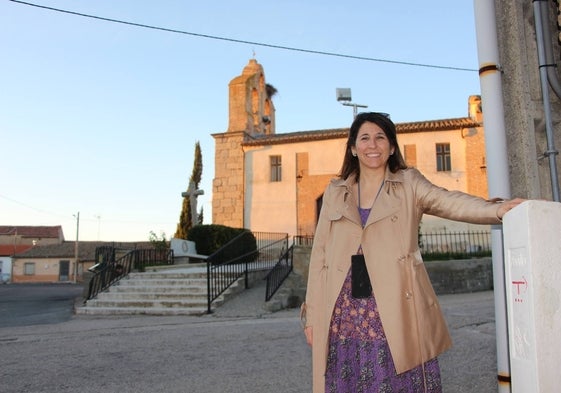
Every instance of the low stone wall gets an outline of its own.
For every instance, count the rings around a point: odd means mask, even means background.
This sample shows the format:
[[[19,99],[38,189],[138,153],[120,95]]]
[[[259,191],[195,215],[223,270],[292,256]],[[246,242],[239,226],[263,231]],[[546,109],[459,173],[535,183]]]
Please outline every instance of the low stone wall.
[[[435,291],[438,295],[445,294],[464,293],[491,290],[493,289],[493,278],[492,259],[488,257],[486,258],[458,260],[434,261],[426,261],[425,265]]]
[[[489,256],[485,258],[458,260],[434,261],[426,261],[425,265],[434,288],[438,295],[493,290],[493,281],[492,260]],[[311,247],[301,246],[295,246],[293,257],[293,272],[285,282],[279,291],[273,298],[277,304],[271,308],[275,309],[299,306],[304,300],[306,288]]]

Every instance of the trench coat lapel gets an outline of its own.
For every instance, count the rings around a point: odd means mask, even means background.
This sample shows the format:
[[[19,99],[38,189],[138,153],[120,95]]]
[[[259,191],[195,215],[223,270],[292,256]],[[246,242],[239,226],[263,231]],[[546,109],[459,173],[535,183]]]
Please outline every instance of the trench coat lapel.
[[[358,209],[354,202],[347,200],[347,201],[341,211],[343,217],[344,217],[356,224],[360,226],[361,226],[361,220],[360,215],[358,211]],[[351,198],[351,195],[349,193],[348,198]]]
[[[383,188],[375,202],[366,224],[365,227],[371,224],[381,220],[398,212],[401,204],[401,197],[397,191],[403,182],[403,175],[400,171],[396,173],[392,173],[387,169]],[[340,201],[337,205],[342,206],[336,213],[340,217],[331,217],[332,220],[340,218],[341,216],[346,218],[360,226],[362,226],[361,220],[356,200],[351,191],[351,187],[356,181],[354,176],[350,176],[345,180],[337,179],[332,182],[338,187]]]
[[[388,169],[384,185],[373,206],[367,221],[365,227],[387,217],[395,214],[399,211],[401,204],[401,197],[397,191],[402,182],[402,177],[397,174],[393,174]]]
[[[336,203],[337,206],[341,206],[335,214],[339,217],[330,217],[331,220],[336,220],[342,217],[346,218],[357,225],[362,226],[357,204],[356,199],[353,195],[351,191],[351,186],[355,180],[352,176],[345,180],[335,180],[334,183],[338,187],[339,193],[337,199],[339,199]]]

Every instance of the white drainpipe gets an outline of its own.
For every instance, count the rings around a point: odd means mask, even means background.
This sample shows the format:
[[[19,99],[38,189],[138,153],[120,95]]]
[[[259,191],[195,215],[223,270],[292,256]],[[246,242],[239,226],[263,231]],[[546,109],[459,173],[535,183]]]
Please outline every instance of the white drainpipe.
[[[499,60],[495,11],[495,5],[493,0],[474,0],[475,19],[483,113],[485,136],[487,170],[489,193],[489,197],[511,198],[506,142],[502,93],[502,84]],[[505,393],[511,392],[506,305],[504,263],[502,233],[502,226],[492,226],[491,232],[494,285],[498,383],[498,392]]]

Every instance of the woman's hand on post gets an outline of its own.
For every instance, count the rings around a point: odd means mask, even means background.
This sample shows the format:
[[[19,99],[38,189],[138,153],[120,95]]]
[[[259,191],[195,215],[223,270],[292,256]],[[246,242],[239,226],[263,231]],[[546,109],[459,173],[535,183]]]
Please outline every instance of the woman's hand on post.
[[[509,211],[523,202],[527,200],[525,199],[519,198],[515,198],[510,200],[506,200],[500,203],[500,205],[497,210],[497,217],[502,220],[503,216]]]

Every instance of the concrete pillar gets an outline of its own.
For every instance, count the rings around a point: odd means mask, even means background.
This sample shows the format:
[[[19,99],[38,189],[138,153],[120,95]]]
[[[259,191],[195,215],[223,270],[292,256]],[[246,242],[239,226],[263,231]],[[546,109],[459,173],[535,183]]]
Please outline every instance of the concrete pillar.
[[[505,274],[509,338],[511,379],[512,393],[546,393],[559,391],[559,361],[561,354],[561,203],[542,201],[526,201],[505,215],[503,222],[505,261]]]

